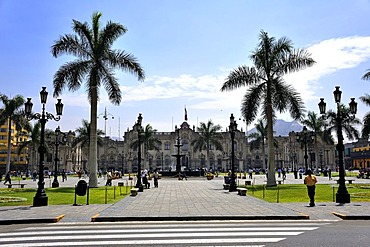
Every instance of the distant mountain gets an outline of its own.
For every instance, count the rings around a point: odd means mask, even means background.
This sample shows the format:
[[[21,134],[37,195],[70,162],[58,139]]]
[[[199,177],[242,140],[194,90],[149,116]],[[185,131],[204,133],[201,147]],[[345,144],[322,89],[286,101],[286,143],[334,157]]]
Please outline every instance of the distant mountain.
[[[289,122],[279,119],[277,119],[274,125],[274,136],[288,136],[290,131],[298,132],[302,131],[303,127],[303,126],[298,123],[297,121],[293,121]],[[256,130],[257,129],[253,128],[247,132],[250,134],[256,132]]]

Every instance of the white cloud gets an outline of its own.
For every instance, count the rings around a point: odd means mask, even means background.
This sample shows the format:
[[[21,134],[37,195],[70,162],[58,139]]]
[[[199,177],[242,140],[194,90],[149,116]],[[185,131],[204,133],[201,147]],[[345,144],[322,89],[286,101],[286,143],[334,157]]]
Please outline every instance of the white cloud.
[[[300,92],[302,97],[306,102],[311,100],[318,101],[316,94],[320,89],[319,80],[323,77],[344,69],[353,68],[370,58],[370,37],[366,37],[352,36],[353,37],[340,38],[325,40],[307,47],[307,50],[312,54],[312,58],[316,61],[315,65],[302,71],[286,75],[285,78],[287,82],[293,85]]]
[[[243,88],[229,92],[220,92],[221,87],[230,70],[224,67],[219,69],[217,73],[210,75],[195,76],[187,74],[183,74],[176,77],[160,76],[156,75],[149,78],[144,82],[133,86],[128,86],[122,85],[121,89],[123,93],[123,104],[130,104],[139,101],[146,101],[158,99],[182,99],[185,97],[190,104],[186,105],[190,108],[200,110],[232,110],[239,109],[242,98],[247,88]],[[313,67],[294,73],[285,76],[286,81],[294,86],[301,95],[305,103],[318,100],[317,93],[322,93],[321,87],[318,81],[323,77],[339,71],[345,69],[353,68],[370,58],[370,37],[364,37],[355,36],[351,37],[339,38],[325,40],[311,45],[306,48],[312,55],[316,63]],[[68,93],[62,97],[66,101],[81,106],[86,106],[87,102],[86,94],[72,95]],[[109,102],[105,92],[102,88],[100,104]],[[288,119],[287,115],[282,118]]]

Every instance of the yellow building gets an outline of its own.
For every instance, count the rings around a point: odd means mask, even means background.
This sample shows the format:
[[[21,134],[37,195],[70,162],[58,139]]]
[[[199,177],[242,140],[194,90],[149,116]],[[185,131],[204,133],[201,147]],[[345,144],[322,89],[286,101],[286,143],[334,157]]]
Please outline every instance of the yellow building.
[[[20,136],[17,132],[14,124],[12,124],[11,129],[11,162],[10,171],[20,171],[25,172],[27,168],[27,151],[25,148],[18,156],[18,150],[20,143],[21,143],[27,140],[27,136]],[[0,174],[5,174],[7,161],[7,152],[8,146],[7,147],[8,138],[7,140],[8,134],[8,125],[0,125]]]
[[[370,147],[368,143],[367,146],[357,147],[353,147],[351,155],[353,163],[353,167],[356,168],[360,169],[361,168],[365,168],[370,167]]]

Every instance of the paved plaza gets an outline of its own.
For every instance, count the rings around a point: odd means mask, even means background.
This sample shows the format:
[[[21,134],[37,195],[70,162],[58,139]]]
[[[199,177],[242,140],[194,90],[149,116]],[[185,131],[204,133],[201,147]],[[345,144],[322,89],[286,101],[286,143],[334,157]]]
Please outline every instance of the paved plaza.
[[[315,207],[307,207],[307,203],[269,203],[248,195],[240,196],[235,192],[230,192],[223,189],[223,177],[217,177],[212,180],[198,177],[191,177],[187,180],[179,180],[175,178],[163,178],[159,180],[159,188],[153,188],[147,189],[135,196],[128,196],[114,204],[96,204],[73,206],[72,204],[40,207],[24,206],[6,206],[0,207],[0,224],[30,223],[43,222],[83,222],[126,221],[185,220],[270,220],[274,219],[289,220],[335,220],[359,218],[357,219],[370,219],[370,203],[352,203],[341,205],[333,202],[317,203]],[[70,177],[66,182],[59,181],[61,186],[69,187],[73,186],[78,182],[78,178]],[[292,174],[288,174],[285,184],[303,183],[301,179],[294,179]],[[265,176],[257,175],[251,180],[255,184],[265,184]],[[318,177],[319,183],[337,184],[333,179],[329,181],[327,177]],[[28,188],[37,187],[37,182],[28,180],[24,182]],[[113,180],[113,185],[117,186],[119,182],[127,183],[127,178]],[[369,183],[370,180],[362,179],[356,179],[353,183]],[[45,180],[46,187],[51,187],[53,178]],[[104,178],[99,178],[99,186],[105,186]],[[244,184],[245,179],[240,179],[237,183]],[[1,183],[0,188],[6,187]],[[73,195],[71,195],[71,203],[73,200]],[[306,193],[302,196],[307,197]]]

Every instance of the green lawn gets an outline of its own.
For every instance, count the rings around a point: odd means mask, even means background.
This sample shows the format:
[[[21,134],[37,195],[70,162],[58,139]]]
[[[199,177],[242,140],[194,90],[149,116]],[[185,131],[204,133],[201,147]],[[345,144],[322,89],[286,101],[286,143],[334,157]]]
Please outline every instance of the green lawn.
[[[89,204],[106,204],[114,203],[120,200],[126,196],[130,193],[130,187],[124,187],[110,186],[108,187],[90,188],[89,193]],[[36,193],[36,189],[23,189],[13,188],[11,189],[0,189],[0,206],[17,206],[24,205],[31,206],[33,203],[33,198]],[[47,188],[46,193],[48,197],[48,205],[53,205],[74,204],[74,187],[60,187],[58,188]],[[76,204],[86,204],[87,200],[87,196],[77,196]],[[24,199],[23,201],[17,202],[7,202],[9,197],[11,198],[15,197]]]
[[[262,185],[252,186],[245,186],[248,190],[248,195],[251,195],[269,202],[278,202],[282,203],[291,202],[308,202],[307,187],[303,184],[295,184],[293,185],[281,185],[274,187],[266,187]],[[347,189],[351,196],[351,202],[370,202],[370,184],[353,184],[351,185],[346,185]],[[333,185],[323,184],[317,184],[316,187],[316,192],[315,201],[320,202],[331,202],[335,201],[335,195],[337,190],[337,186],[333,187]]]

